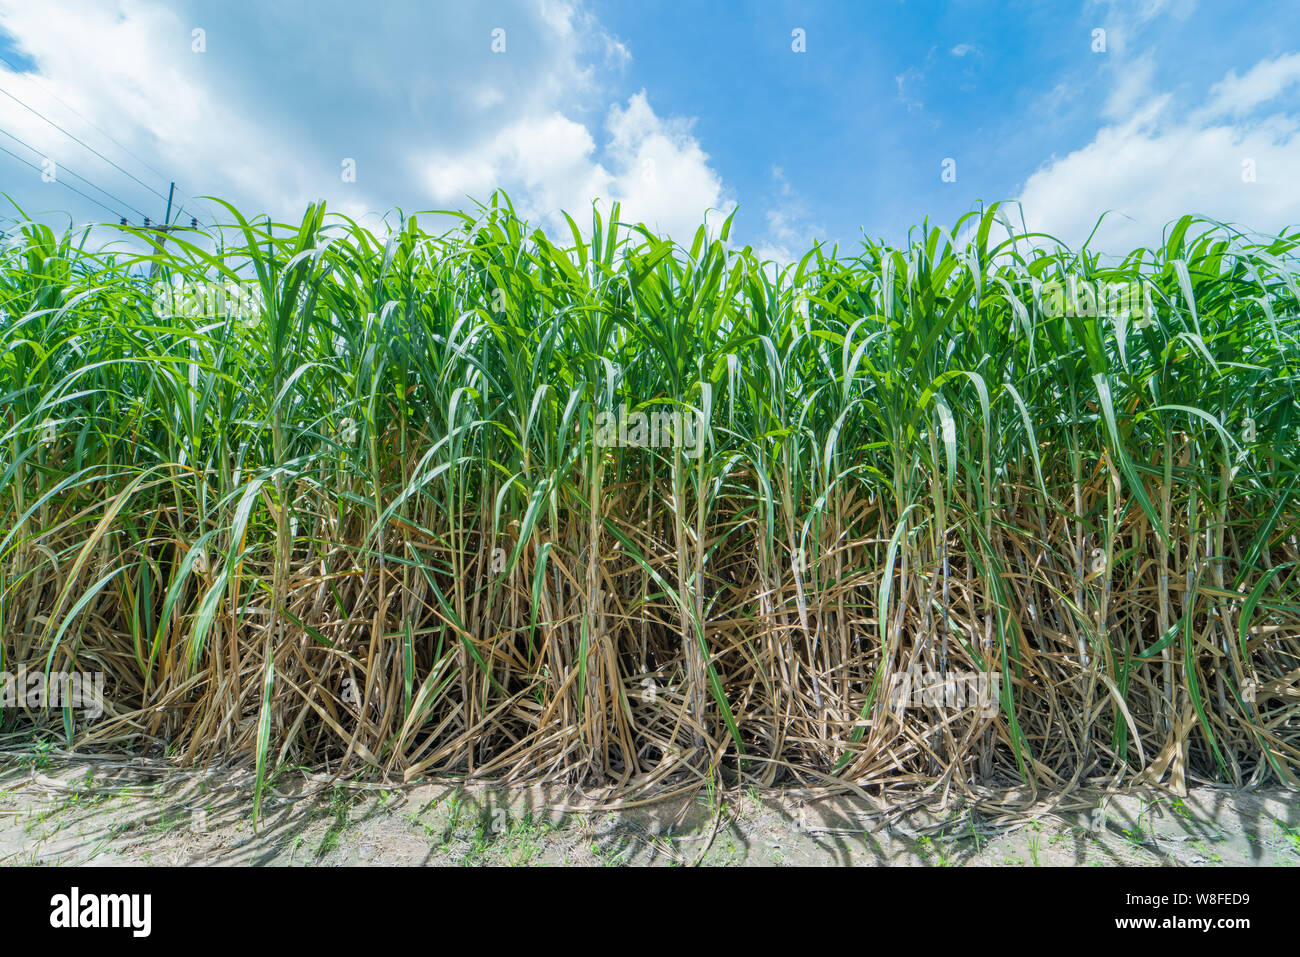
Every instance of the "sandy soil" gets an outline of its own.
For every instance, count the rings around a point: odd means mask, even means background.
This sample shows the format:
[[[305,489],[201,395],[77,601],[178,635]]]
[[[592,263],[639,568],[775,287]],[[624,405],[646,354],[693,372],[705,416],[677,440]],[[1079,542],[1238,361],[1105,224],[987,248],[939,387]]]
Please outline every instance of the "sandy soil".
[[[936,798],[741,790],[689,797],[671,796],[619,809],[592,809],[571,793],[544,788],[509,790],[428,783],[399,788],[344,782],[291,770],[276,777],[257,830],[253,826],[253,777],[248,771],[183,771],[137,762],[57,762],[0,755],[0,863],[83,865],[183,864],[366,865],[759,865],[1050,866],[1054,865],[1293,866],[1300,864],[1300,799],[1288,791],[1237,792],[1203,786],[1181,798],[1161,790],[1074,793],[1067,801],[1013,791],[980,793],[976,799],[951,797],[946,806]]]

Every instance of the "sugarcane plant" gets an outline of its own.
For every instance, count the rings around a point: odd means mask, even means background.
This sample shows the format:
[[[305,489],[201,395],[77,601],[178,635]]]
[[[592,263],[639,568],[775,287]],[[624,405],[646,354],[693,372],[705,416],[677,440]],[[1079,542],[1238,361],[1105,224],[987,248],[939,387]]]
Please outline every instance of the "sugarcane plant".
[[[1299,231],[1264,237],[1189,216],[1168,227],[1162,245],[1115,258],[1024,231],[996,204],[945,228],[923,224],[900,246],[867,239],[847,254],[820,244],[793,264],[767,262],[731,239],[731,220],[683,245],[599,208],[561,233],[530,227],[500,193],[470,212],[403,216],[383,233],[313,204],[296,226],[226,211],[211,232],[177,230],[160,251],[129,227],[56,231],[21,217],[8,225],[0,261],[0,672],[103,673],[104,713],[92,720],[70,707],[5,709],[7,732],[49,724],[76,749],[168,747],[179,760],[249,760],[260,788],[277,765],[315,763],[409,780],[436,773],[594,784],[618,790],[731,781],[971,784],[1016,779],[1062,788],[1091,779],[1294,783],[1300,756],[1300,464]],[[898,694],[902,677],[975,678],[982,694],[968,700]]]

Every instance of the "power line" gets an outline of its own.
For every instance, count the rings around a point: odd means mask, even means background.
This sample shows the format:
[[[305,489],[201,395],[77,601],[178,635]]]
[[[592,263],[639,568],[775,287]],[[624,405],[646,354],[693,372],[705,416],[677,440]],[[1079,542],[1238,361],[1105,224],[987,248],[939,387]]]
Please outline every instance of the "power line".
[[[109,133],[65,101],[45,85],[37,80],[30,72],[24,71],[8,58],[0,53],[0,60],[7,64],[15,74],[21,76],[37,87],[104,136],[146,168],[166,182],[167,177],[154,167],[119,141]]]
[[[24,71],[9,58],[0,54],[0,62],[6,63],[14,73],[26,79],[104,136],[122,150],[161,179],[168,179],[164,174],[64,100],[29,73]],[[161,199],[163,195],[71,133],[47,116],[7,91],[0,89],[2,93],[70,138]],[[83,176],[73,173],[79,179],[103,193],[121,202],[120,198],[93,184]],[[187,203],[199,203],[196,198],[181,190],[175,190]],[[212,209],[207,207],[208,217],[214,216]],[[135,207],[123,203],[136,212],[141,212]]]
[[[0,93],[8,97],[64,134],[82,146],[161,199],[166,200],[165,196],[93,148],[58,124],[24,102],[6,90],[0,88]]]
[[[119,212],[112,209],[104,204],[67,183],[56,178],[55,182],[74,192],[112,214],[120,219],[126,219]],[[39,173],[44,172],[39,168],[1,145],[0,150]]]
[[[139,214],[143,218],[147,215],[141,210],[114,194],[90,181],[67,166],[58,166],[59,170],[78,179],[93,189],[114,200],[121,205]],[[0,129],[0,134],[11,139],[40,156],[46,156],[43,152],[5,130]]]
[[[38,88],[105,137],[120,149],[162,180],[168,180],[168,177],[104,129],[64,100],[46,85],[38,81],[32,73],[23,70],[9,58],[0,53],[0,62],[7,64],[16,75],[21,76]],[[132,175],[124,170],[56,124],[46,116],[10,94],[5,93],[44,120],[57,128],[102,159],[110,163],[126,175]],[[187,203],[197,203],[196,198],[181,190],[176,191]],[[132,176],[131,178],[153,192],[161,199],[163,195]],[[210,207],[207,214],[212,215]],[[77,177],[88,183],[83,177]],[[96,186],[102,192],[108,193]]]

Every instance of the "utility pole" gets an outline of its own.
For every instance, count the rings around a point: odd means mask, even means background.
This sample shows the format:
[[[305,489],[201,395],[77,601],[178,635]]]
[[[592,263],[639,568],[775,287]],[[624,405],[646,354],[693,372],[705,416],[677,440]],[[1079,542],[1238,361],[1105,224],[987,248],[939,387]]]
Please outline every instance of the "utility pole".
[[[163,251],[167,232],[169,228],[175,183],[171,181],[169,189],[167,207],[163,224],[159,229],[160,237],[157,241],[151,240],[154,247],[160,255]],[[156,259],[151,267],[150,279],[154,278],[158,270],[158,263]],[[147,218],[144,226],[150,226]]]

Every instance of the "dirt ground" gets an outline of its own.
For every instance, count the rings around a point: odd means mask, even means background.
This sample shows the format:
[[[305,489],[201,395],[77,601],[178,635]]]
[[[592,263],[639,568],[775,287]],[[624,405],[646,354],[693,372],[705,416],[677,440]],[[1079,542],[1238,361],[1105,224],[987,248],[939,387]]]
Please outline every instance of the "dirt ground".
[[[253,775],[247,771],[182,771],[137,761],[57,761],[0,755],[0,864],[9,865],[643,865],[758,865],[1051,866],[1055,865],[1292,866],[1300,865],[1300,802],[1294,792],[1193,788],[1185,798],[1162,791],[1077,792],[1064,801],[1012,791],[978,793],[976,797],[931,798],[744,790],[655,799],[612,809],[592,809],[572,793],[542,788],[509,790],[427,783],[398,788],[343,782],[299,771],[284,771],[274,781],[257,830],[253,825]]]

